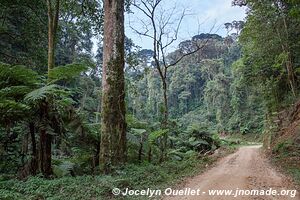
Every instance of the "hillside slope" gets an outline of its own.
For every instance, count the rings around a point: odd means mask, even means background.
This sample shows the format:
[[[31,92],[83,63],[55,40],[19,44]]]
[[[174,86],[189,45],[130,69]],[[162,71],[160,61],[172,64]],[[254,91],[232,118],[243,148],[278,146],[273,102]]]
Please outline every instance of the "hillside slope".
[[[276,119],[273,119],[277,126],[276,130],[271,133],[271,139],[268,145],[268,152],[271,157],[273,161],[284,169],[293,176],[298,183],[300,183],[300,100],[290,108],[278,113]]]

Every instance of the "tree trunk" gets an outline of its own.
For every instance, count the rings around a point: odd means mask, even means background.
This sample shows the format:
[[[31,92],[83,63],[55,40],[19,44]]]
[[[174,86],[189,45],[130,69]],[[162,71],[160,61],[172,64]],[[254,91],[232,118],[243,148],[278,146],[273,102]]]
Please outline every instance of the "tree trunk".
[[[151,163],[152,159],[152,150],[151,146],[149,146],[148,153],[148,162]]]
[[[167,90],[167,84],[166,75],[165,78],[161,80],[163,80],[163,91],[164,105],[164,109],[162,127],[163,129],[167,129],[168,127],[168,107]],[[166,156],[165,153],[166,155],[167,144],[168,134],[166,134],[162,137],[161,146],[161,153],[159,163],[160,161],[160,163],[164,161]]]
[[[126,160],[126,139],[125,104],[124,69],[124,40],[125,36],[124,31],[124,0],[104,0],[104,45],[102,81],[102,104],[101,108],[102,112],[101,138],[100,161],[100,170],[105,173],[109,173],[111,169],[111,165],[118,165],[124,163]]]
[[[164,107],[163,120],[163,124],[162,122],[163,127],[167,127],[168,121],[168,106],[167,91],[167,87],[166,78],[164,78],[163,81],[163,93]]]
[[[40,108],[40,122],[42,123],[42,127],[40,130],[39,156],[39,169],[43,176],[47,178],[52,174],[51,163],[51,140],[52,138],[50,134],[47,134],[46,127],[47,129],[47,122],[49,117],[48,114],[48,104],[46,100],[45,100],[41,103]]]
[[[168,136],[166,133],[162,138],[161,144],[160,146],[160,150],[161,152],[159,161],[160,163],[164,162],[166,157],[167,143]]]
[[[54,68],[55,58],[54,60],[55,50],[55,42],[57,30],[58,21],[59,13],[60,0],[56,0],[55,6],[52,5],[52,0],[47,0],[48,14],[48,76],[50,71],[50,70]]]
[[[93,172],[96,172],[96,167],[100,166],[99,165],[100,150],[100,141],[96,143],[96,150],[93,160],[94,160],[93,167]]]
[[[38,162],[37,157],[38,157],[36,145],[35,133],[35,129],[34,124],[33,122],[30,122],[29,125],[31,139],[32,151],[31,168],[31,172],[30,172],[32,175],[36,175],[38,167]]]
[[[42,129],[40,133],[40,152],[39,150],[40,155],[39,159],[40,163],[40,170],[44,176],[44,177],[48,178],[52,173],[51,162],[51,140],[52,138],[50,134],[47,134],[45,129]]]
[[[53,31],[51,27],[49,25],[48,36],[48,73],[49,75],[52,68],[53,70],[54,66],[54,40]]]
[[[60,0],[55,0],[55,5],[52,5],[53,1],[54,0],[47,0],[48,13],[48,76],[49,78],[50,72],[54,67],[55,61],[55,42],[57,30],[58,21],[59,13]],[[39,160],[39,166],[40,170],[45,177],[49,177],[52,173],[51,162],[52,154],[51,156],[51,151],[52,135],[48,134],[46,130],[46,127],[43,127],[40,131],[40,137]],[[42,125],[47,126],[48,116],[48,104],[46,98],[45,100],[41,105],[40,110],[41,108],[41,120],[44,124]],[[52,81],[48,78],[48,82]]]
[[[289,51],[287,52],[288,56],[286,63],[286,66],[288,75],[288,79],[291,89],[292,92],[294,97],[296,97],[296,86],[295,75],[293,69],[293,65],[291,55],[291,54]]]
[[[289,37],[288,26],[285,18],[284,16],[283,21],[285,33],[285,44],[283,44],[283,49],[287,54],[286,66],[288,75],[288,79],[291,89],[292,92],[294,97],[296,97],[296,88],[297,88],[295,79],[295,75],[293,69],[293,65],[290,48],[288,43],[289,39]]]
[[[141,141],[139,149],[138,158],[139,163],[141,163],[142,159],[143,149],[143,144]]]
[[[94,160],[93,167],[93,172],[96,172],[96,167],[100,166],[99,165],[100,149],[101,145],[100,147],[100,135],[101,134],[97,135],[97,141],[95,147],[96,145],[95,149],[96,148],[95,154],[93,160]],[[99,122],[99,114],[101,109],[100,105],[101,107],[101,102],[99,102],[97,106],[97,108],[95,118],[95,123],[98,124]]]
[[[27,155],[28,151],[28,143],[29,135],[30,134],[26,133],[25,134],[23,137],[22,143],[21,158],[21,162],[23,166],[25,165],[26,161],[25,159]]]

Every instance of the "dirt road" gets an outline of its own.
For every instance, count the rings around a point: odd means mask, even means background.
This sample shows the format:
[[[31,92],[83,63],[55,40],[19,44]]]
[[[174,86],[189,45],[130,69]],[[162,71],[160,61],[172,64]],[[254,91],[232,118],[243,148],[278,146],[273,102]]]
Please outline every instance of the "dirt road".
[[[187,181],[181,189],[190,188],[195,190],[199,189],[200,191],[198,195],[180,196],[167,196],[164,200],[183,200],[181,199],[190,200],[212,200],[210,199],[219,200],[237,199],[248,200],[288,200],[290,199],[299,200],[299,194],[293,198],[290,191],[290,195],[284,196],[278,194],[267,196],[268,195],[260,196],[241,196],[233,197],[237,189],[254,190],[268,190],[271,188],[279,193],[283,189],[290,190],[296,190],[285,177],[274,169],[269,163],[267,159],[263,157],[260,151],[260,146],[248,146],[246,147],[241,147],[237,152],[226,157],[219,161],[216,166],[206,172]],[[221,190],[233,190],[232,195],[228,196],[223,195],[217,196],[218,195],[213,196],[209,195],[209,190]]]

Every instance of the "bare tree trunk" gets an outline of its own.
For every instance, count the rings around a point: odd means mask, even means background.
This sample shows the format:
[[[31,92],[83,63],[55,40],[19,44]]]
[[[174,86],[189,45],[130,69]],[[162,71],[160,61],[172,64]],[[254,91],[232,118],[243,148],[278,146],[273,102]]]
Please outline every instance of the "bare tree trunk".
[[[164,109],[162,125],[163,130],[164,129],[168,128],[168,113],[169,115],[168,104],[167,88],[166,71],[167,70],[165,67],[165,76],[160,78],[162,78],[163,91]],[[161,153],[159,161],[160,163],[164,161],[166,156],[165,154],[166,154],[167,145],[168,135],[166,134],[162,137],[161,146]]]
[[[293,66],[291,54],[290,48],[288,43],[289,39],[288,27],[285,17],[283,20],[285,29],[286,37],[286,48],[288,55],[287,62],[286,64],[288,73],[288,77],[291,87],[292,92],[295,98],[296,94],[296,88],[297,88],[295,79],[295,75],[293,70]]]
[[[51,27],[49,25],[48,36],[48,75],[50,72],[50,70],[54,68],[54,42],[53,31]]]
[[[163,117],[164,115],[163,122],[163,127],[167,127],[168,121],[168,113],[169,113],[168,109],[168,105],[167,90],[167,84],[166,80],[167,81],[165,77],[163,80],[163,94],[164,106],[164,110]]]
[[[141,141],[139,149],[138,158],[139,163],[141,163],[142,159],[143,149],[143,144]]]
[[[31,173],[32,175],[36,175],[38,167],[38,157],[36,145],[35,133],[35,129],[34,124],[33,122],[30,122],[29,125],[31,141],[32,148],[32,152],[31,167]]]
[[[23,137],[22,143],[21,158],[22,165],[24,166],[26,162],[25,159],[27,155],[28,151],[28,143],[29,135],[30,134],[26,133],[25,134]]]
[[[47,0],[48,14],[48,76],[50,75],[50,71],[54,68],[55,60],[54,54],[55,52],[55,42],[57,30],[58,21],[60,0],[55,0],[55,5],[52,5],[53,0]],[[40,130],[40,137],[39,160],[39,166],[40,170],[45,177],[49,177],[52,174],[51,161],[52,156],[51,153],[52,135],[48,134],[46,130],[46,127],[44,127]],[[44,126],[46,126],[46,124],[48,120],[48,103],[46,101],[41,104],[41,119],[44,123]],[[47,80],[50,81],[50,79]]]
[[[296,96],[296,86],[295,75],[293,69],[293,65],[291,57],[290,52],[288,52],[288,56],[286,64],[288,75],[288,77],[292,93],[293,93],[294,97]]]
[[[149,146],[148,153],[148,162],[151,163],[152,159],[152,148],[153,147]]]
[[[42,129],[40,133],[40,154],[39,158],[40,162],[40,169],[43,175],[47,178],[52,174],[51,161],[51,140],[52,138],[50,134],[47,134],[45,129]]]
[[[104,173],[109,173],[111,170],[111,165],[118,165],[124,163],[126,160],[126,135],[125,106],[124,65],[124,41],[125,37],[124,30],[124,0],[104,0],[104,47],[103,62],[102,85],[102,104],[101,108],[102,112],[101,138],[100,161],[100,170]]]
[[[285,42],[283,42],[282,47],[283,51],[287,53],[287,58],[286,63],[285,63],[288,75],[288,81],[290,85],[291,89],[292,92],[294,97],[296,96],[296,90],[297,86],[296,85],[295,76],[293,68],[293,64],[291,54],[290,48],[288,43],[289,39],[288,26],[285,18],[283,18],[283,22],[285,34]],[[281,36],[280,35],[278,30],[277,30],[279,37]],[[282,40],[280,37],[281,42],[282,42]]]
[[[49,117],[48,114],[48,104],[46,100],[44,100],[40,106],[40,120],[42,123],[42,129],[41,127],[40,131],[39,152],[39,169],[43,176],[47,178],[52,174],[51,161],[52,154],[51,153],[51,149],[52,135],[48,134],[46,128],[47,130],[47,122]]]
[[[50,70],[54,68],[55,61],[54,57],[55,53],[55,42],[57,29],[59,13],[59,9],[60,1],[58,0],[56,0],[55,6],[52,5],[52,0],[47,0],[48,12],[48,75],[49,75]]]
[[[94,160],[93,167],[93,172],[96,172],[96,167],[100,166],[99,165],[100,150],[101,145],[100,147],[100,142],[99,140],[96,144],[96,150],[93,160]]]

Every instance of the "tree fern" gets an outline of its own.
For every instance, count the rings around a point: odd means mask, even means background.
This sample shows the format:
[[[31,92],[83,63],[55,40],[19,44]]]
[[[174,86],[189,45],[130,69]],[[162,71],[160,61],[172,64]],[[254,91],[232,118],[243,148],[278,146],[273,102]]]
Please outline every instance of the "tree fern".
[[[15,121],[25,116],[27,112],[26,112],[31,108],[26,105],[15,101],[13,100],[1,100],[0,103],[0,121],[5,124],[8,121],[13,122],[11,121]]]
[[[52,94],[54,95],[57,90],[58,92],[58,85],[53,84],[51,85],[47,85],[45,86],[32,91],[33,92],[28,93],[25,97],[25,101],[30,102],[36,102],[41,100],[47,97],[47,95]]]
[[[21,85],[32,86],[36,86],[39,82],[39,76],[37,73],[30,69],[24,66],[19,65],[17,66],[11,66],[7,64],[1,63],[0,64],[0,88],[3,88],[9,86],[16,86]]]
[[[169,130],[170,129],[160,129],[162,130],[158,130],[151,133],[148,138],[150,144],[151,142],[152,144],[155,143],[156,140],[159,139],[160,139],[168,134]]]
[[[88,69],[85,65],[81,64],[76,64],[76,63],[74,64],[70,64],[63,66],[59,66],[52,69],[49,73],[49,79],[53,82],[61,80],[69,80],[79,75],[83,72],[87,70]]]
[[[130,132],[126,134],[127,140],[128,142],[135,145],[139,145],[140,143],[140,141],[138,137]]]
[[[63,161],[63,162],[57,165],[55,165],[53,166],[53,170],[54,174],[58,177],[71,176],[72,172],[74,169],[75,164],[69,161]]]
[[[12,99],[21,99],[21,98],[32,90],[30,87],[26,86],[9,86],[11,87],[6,87],[2,89],[0,89],[0,97],[4,99],[4,98],[7,99],[5,98]]]

